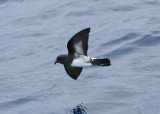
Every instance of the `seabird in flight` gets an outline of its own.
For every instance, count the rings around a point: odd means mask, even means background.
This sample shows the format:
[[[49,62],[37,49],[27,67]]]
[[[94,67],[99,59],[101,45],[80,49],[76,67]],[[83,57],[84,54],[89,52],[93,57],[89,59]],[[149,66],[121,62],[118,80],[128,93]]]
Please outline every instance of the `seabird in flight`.
[[[88,56],[87,57],[88,43],[90,28],[85,28],[87,29],[82,30],[74,35],[68,42],[67,46],[68,50],[68,54],[63,54],[58,56],[56,62],[55,60],[55,64],[58,63],[59,63],[63,64],[66,71],[68,75],[72,78],[76,80],[82,71],[83,67],[88,66],[110,66],[110,60],[107,58],[102,59],[98,59]]]

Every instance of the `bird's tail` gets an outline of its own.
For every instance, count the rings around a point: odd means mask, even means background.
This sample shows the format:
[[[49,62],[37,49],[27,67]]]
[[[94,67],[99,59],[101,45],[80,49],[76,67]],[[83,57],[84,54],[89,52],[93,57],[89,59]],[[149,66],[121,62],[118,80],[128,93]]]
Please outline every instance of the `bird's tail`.
[[[111,64],[109,59],[107,58],[103,58],[105,59],[93,59],[92,63],[93,65],[106,66],[110,66]]]

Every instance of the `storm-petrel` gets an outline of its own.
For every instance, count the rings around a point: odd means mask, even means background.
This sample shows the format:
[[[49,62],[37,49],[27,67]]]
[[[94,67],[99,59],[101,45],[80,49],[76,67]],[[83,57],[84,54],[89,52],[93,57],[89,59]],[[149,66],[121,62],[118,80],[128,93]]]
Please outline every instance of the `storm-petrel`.
[[[88,56],[87,57],[88,44],[88,40],[89,36],[90,28],[85,28],[87,29],[82,30],[73,36],[68,42],[67,46],[68,50],[68,54],[63,54],[58,56],[56,62],[55,60],[55,64],[58,63],[59,63],[63,64],[66,71],[68,75],[72,78],[76,80],[80,74],[83,68],[83,67],[88,66],[110,66],[110,60],[107,58],[102,59],[98,59]]]

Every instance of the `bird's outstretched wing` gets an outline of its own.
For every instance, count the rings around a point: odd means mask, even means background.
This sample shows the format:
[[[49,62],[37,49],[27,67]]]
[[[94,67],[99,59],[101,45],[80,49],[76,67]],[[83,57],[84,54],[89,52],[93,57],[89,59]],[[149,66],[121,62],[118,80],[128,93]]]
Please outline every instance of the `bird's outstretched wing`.
[[[89,36],[90,28],[87,28],[75,34],[68,42],[67,46],[68,50],[68,54],[76,56],[81,55],[87,55],[88,45],[88,40]]]
[[[64,64],[64,67],[68,75],[72,78],[76,80],[82,71],[83,68],[81,67],[77,67],[65,66]]]

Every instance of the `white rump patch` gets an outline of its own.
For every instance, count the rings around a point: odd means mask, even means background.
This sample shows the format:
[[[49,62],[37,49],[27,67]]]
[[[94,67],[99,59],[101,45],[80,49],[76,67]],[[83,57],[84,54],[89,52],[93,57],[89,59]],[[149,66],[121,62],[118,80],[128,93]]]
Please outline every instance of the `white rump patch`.
[[[93,58],[88,56],[82,55],[78,56],[80,57],[74,59],[71,65],[71,66],[75,67],[79,67],[92,66],[92,63],[91,62]]]

